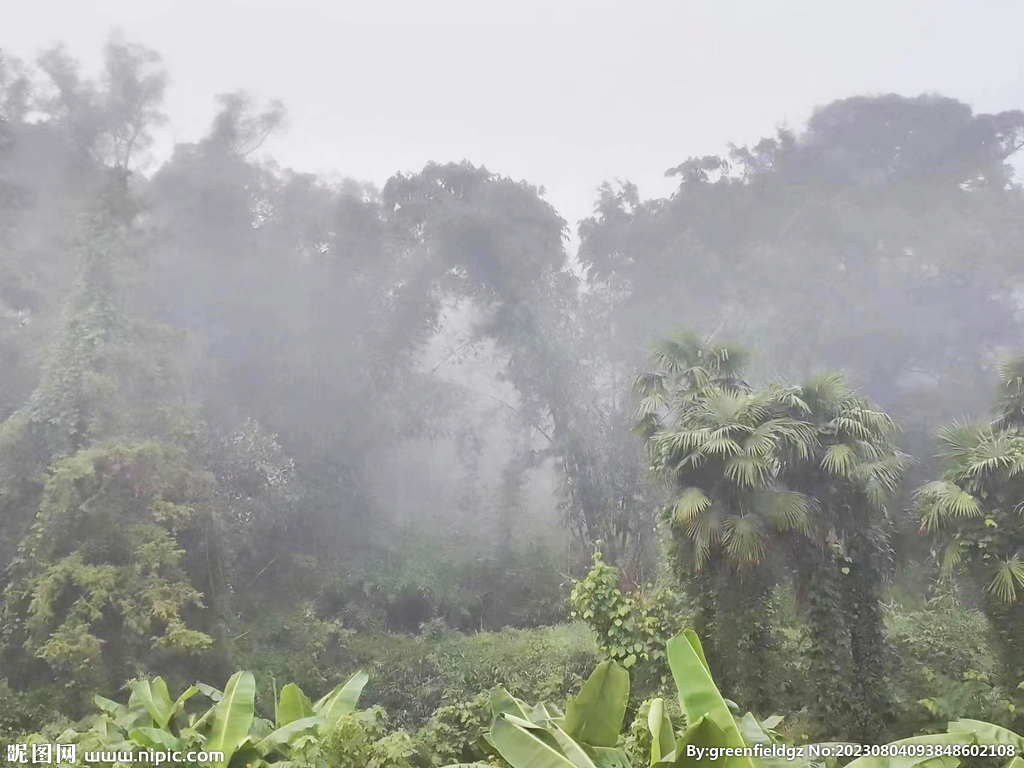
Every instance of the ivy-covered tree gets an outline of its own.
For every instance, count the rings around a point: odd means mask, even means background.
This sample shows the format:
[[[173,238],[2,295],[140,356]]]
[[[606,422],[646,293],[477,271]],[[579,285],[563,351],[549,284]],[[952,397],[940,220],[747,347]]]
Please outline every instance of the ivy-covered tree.
[[[1020,356],[1007,358],[999,367],[1003,386],[996,420],[991,423],[956,422],[940,430],[939,438],[945,469],[942,479],[927,483],[917,491],[917,504],[922,530],[930,535],[939,549],[938,555],[944,574],[965,576],[984,597],[985,610],[999,638],[1004,666],[1004,681],[1011,689],[1024,679],[1024,507],[1024,423],[1020,410],[1022,383]]]
[[[789,414],[788,393],[772,387],[757,392],[741,379],[744,352],[734,344],[704,342],[689,332],[658,342],[654,347],[658,370],[637,377],[636,387],[640,396],[638,429],[649,445],[652,471],[672,484],[674,498],[664,509],[662,520],[668,536],[668,554],[678,573],[692,582],[699,595],[701,632],[717,631],[716,654],[724,653],[729,635],[737,642],[742,673],[738,678],[728,668],[721,671],[754,706],[767,711],[775,694],[767,681],[775,628],[771,620],[772,591],[780,579],[786,541],[792,536],[810,536],[815,506],[811,498],[785,485],[783,457],[792,453],[806,459],[815,445],[812,425]],[[720,624],[728,620],[733,626],[732,632],[724,632]]]
[[[791,484],[815,499],[819,513],[812,544],[799,541],[794,559],[798,593],[806,611],[811,639],[810,658],[814,678],[824,681],[815,697],[816,715],[833,729],[843,728],[854,737],[867,738],[884,727],[891,697],[886,693],[886,655],[881,603],[883,582],[891,567],[889,537],[891,525],[886,506],[897,491],[909,457],[897,450],[891,439],[897,427],[890,416],[849,387],[841,373],[822,373],[793,391],[793,414],[813,424],[815,441],[809,456],[792,456],[784,473]]]
[[[197,427],[175,386],[174,368],[158,333],[123,312],[119,273],[138,244],[134,204],[122,173],[111,171],[108,185],[83,221],[79,241],[80,278],[66,306],[62,324],[39,384],[29,401],[0,427],[0,471],[4,477],[7,531],[21,542],[6,568],[3,611],[4,655],[11,662],[23,651],[81,684],[108,684],[140,671],[157,656],[169,652],[197,653],[211,648],[210,621],[199,612],[219,579],[213,563],[219,555],[211,520],[211,478],[196,463],[194,431]],[[186,550],[198,549],[202,542],[210,556],[204,566],[188,568]],[[27,675],[34,667],[16,665]]]

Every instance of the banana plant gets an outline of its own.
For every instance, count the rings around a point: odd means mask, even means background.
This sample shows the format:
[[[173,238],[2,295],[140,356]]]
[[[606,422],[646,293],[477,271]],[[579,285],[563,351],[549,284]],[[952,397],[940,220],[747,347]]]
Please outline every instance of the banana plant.
[[[815,753],[805,748],[803,755],[772,748],[781,746],[775,731],[783,718],[776,716],[760,721],[751,712],[737,718],[735,705],[723,697],[714,682],[701,644],[695,632],[685,631],[667,642],[667,657],[688,727],[678,733],[661,699],[651,700],[648,712],[648,729],[652,738],[648,768],[728,768],[813,768],[817,763],[808,756]],[[600,665],[574,700],[569,703],[565,714],[550,704],[528,705],[499,688],[492,695],[493,722],[485,741],[513,768],[640,768],[629,764],[620,736],[629,690],[629,674],[610,660]],[[964,720],[949,724],[949,733],[917,737],[896,742],[891,746],[921,744],[1017,744],[1017,753],[1024,751],[1022,737],[990,724]],[[899,756],[899,750],[888,750],[898,756],[865,756],[852,761],[846,768],[957,768],[960,761],[954,756]],[[711,751],[728,748],[743,751],[711,761]],[[1024,760],[1016,758],[1004,768],[1024,768]],[[836,752],[841,743],[815,745]],[[446,768],[471,768],[474,764],[457,764]],[[760,754],[745,754],[760,746]]]
[[[988,722],[968,719],[961,719],[948,723],[947,729],[948,733],[972,733],[976,738],[976,743],[987,745],[999,745],[1013,747],[1014,756],[1005,764],[1004,768],[1024,768],[1024,737],[1006,728]]]
[[[274,762],[280,758],[292,762],[301,757],[303,762],[319,765],[323,762],[319,754],[319,748],[327,734],[345,716],[356,712],[359,697],[368,680],[366,673],[359,671],[313,704],[295,683],[284,686],[275,705],[275,722],[260,721],[254,729],[245,764],[251,768]]]
[[[629,673],[613,661],[609,660],[599,665],[575,698],[569,701],[564,712],[552,704],[542,703],[532,706],[512,696],[503,688],[496,688],[491,694],[492,722],[485,743],[514,768],[630,768],[625,752],[619,742],[629,696]],[[467,768],[468,764],[459,764],[448,768]]]
[[[209,763],[209,768],[227,768],[232,765],[243,765],[252,768],[290,760],[293,756],[314,757],[313,763],[319,762],[319,746],[325,736],[343,717],[356,711],[359,698],[368,678],[364,672],[358,672],[313,704],[295,683],[284,686],[275,705],[275,720],[271,721],[255,717],[255,680],[251,672],[237,672],[229,679],[223,691],[200,683],[191,686],[175,700],[171,700],[165,681],[161,678],[132,682],[127,706],[97,695],[93,700],[102,712],[94,718],[90,731],[81,734],[67,733],[68,741],[75,740],[83,749],[93,751],[134,751],[151,749],[183,752],[195,749],[223,753],[222,759]],[[214,702],[203,714],[186,713],[185,704],[198,693]]]

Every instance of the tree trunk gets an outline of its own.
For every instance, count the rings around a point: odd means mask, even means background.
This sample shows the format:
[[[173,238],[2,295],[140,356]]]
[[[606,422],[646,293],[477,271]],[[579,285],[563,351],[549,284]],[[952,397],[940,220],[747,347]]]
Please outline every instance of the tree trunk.
[[[855,533],[848,538],[849,572],[843,579],[844,615],[849,633],[854,672],[852,710],[853,737],[864,743],[876,743],[883,732],[892,709],[890,696],[886,682],[886,665],[887,647],[880,603],[884,568],[884,557],[887,547],[885,535],[878,530],[866,529]]]
[[[833,551],[802,540],[796,547],[796,595],[806,619],[806,632],[809,642],[809,678],[812,683],[809,693],[811,714],[823,733],[835,738],[848,738],[854,729],[849,702],[853,700],[851,636],[843,614],[843,577]]]

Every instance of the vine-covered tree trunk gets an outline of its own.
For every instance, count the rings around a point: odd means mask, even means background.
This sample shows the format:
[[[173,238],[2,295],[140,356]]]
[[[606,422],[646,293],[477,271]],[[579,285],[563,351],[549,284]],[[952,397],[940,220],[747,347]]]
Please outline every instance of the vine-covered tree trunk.
[[[773,689],[774,671],[778,659],[773,581],[764,578],[762,573],[746,574],[743,578],[727,580],[723,571],[729,566],[721,565],[718,570],[706,569],[692,577],[691,586],[697,590],[698,611],[695,620],[695,629],[702,638],[709,638],[704,647],[712,673],[722,690],[748,708],[764,715],[772,710],[778,692]]]
[[[713,676],[723,690],[728,690],[732,681],[732,666],[721,663],[724,657],[723,646],[725,639],[721,630],[720,619],[719,587],[713,574],[708,568],[693,574],[688,585],[696,598],[697,610],[694,620],[694,628],[699,637],[708,639],[704,642],[705,654]]]
[[[884,533],[870,528],[852,533],[847,543],[850,564],[843,580],[844,616],[849,633],[854,675],[851,712],[853,729],[852,736],[866,743],[877,741],[884,729],[892,704],[886,682],[886,646],[880,601],[884,569],[884,554],[887,546]]]
[[[775,673],[778,660],[778,641],[775,630],[777,624],[773,585],[771,581],[762,580],[759,574],[746,574],[740,581],[729,606],[736,639],[737,654],[735,666],[742,671],[737,682],[737,697],[749,708],[762,716],[767,716],[773,709],[778,692],[773,689],[773,682],[779,678]]]
[[[1018,601],[1008,603],[990,594],[985,606],[985,612],[994,630],[998,644],[997,651],[1000,658],[1002,683],[1010,690],[1015,690],[1024,679],[1024,602]]]
[[[806,630],[808,641],[809,679],[815,683],[808,692],[812,715],[825,732],[836,738],[848,738],[852,730],[850,702],[853,698],[851,675],[853,665],[850,633],[843,615],[843,584],[839,566],[831,549],[826,549],[809,542],[802,541],[796,546],[796,578],[797,596],[806,618]]]

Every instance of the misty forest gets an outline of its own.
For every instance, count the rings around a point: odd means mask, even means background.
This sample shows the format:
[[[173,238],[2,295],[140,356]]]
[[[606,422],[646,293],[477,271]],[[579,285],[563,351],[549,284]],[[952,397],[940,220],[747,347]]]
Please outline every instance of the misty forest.
[[[729,768],[854,765],[859,768],[1023,767],[1024,635],[1024,187],[1013,166],[1024,143],[1024,111],[981,114],[957,99],[933,94],[846,96],[819,106],[807,123],[709,157],[680,152],[669,195],[644,199],[633,182],[612,179],[594,191],[592,213],[578,224],[564,221],[539,184],[450,157],[375,184],[296,172],[276,163],[263,144],[284,128],[285,105],[228,92],[204,136],[157,154],[167,74],[156,51],[112,36],[101,71],[88,74],[64,48],[0,61],[0,740],[114,750],[201,749],[222,751],[209,768],[402,768],[459,765],[553,768],[697,767],[686,747],[782,747],[820,743],[894,745],[890,754],[725,757]]]

